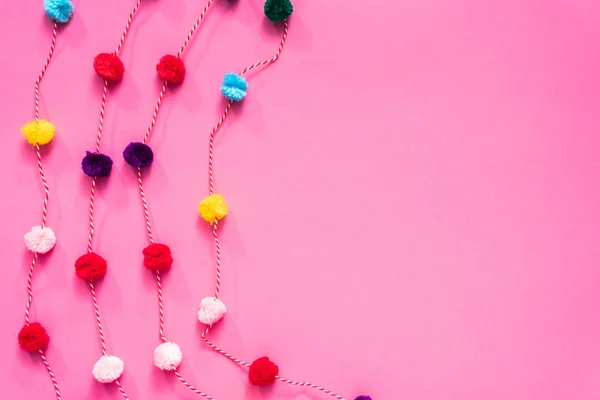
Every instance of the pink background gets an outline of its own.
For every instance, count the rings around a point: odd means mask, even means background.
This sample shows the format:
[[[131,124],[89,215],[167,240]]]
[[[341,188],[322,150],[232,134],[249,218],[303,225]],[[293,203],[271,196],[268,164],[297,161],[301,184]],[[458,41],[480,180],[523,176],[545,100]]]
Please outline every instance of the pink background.
[[[351,398],[361,393],[371,394],[375,400],[398,399],[433,400],[591,400],[600,397],[600,352],[599,183],[600,3],[596,0],[425,0],[319,1],[297,0],[287,46],[279,63],[250,76],[249,97],[232,113],[217,142],[217,185],[232,210],[223,230],[223,298],[231,311],[212,333],[214,341],[247,362],[265,354],[277,361],[285,378],[313,381]],[[245,372],[202,344],[196,315],[198,301],[214,290],[213,247],[207,227],[197,218],[196,207],[207,191],[206,166],[208,133],[225,105],[218,91],[222,75],[273,55],[280,35],[262,16],[262,0],[217,1],[184,57],[189,71],[184,86],[168,93],[152,142],[157,158],[146,185],[158,238],[171,246],[177,262],[165,281],[167,336],[184,348],[183,376],[218,399],[323,399],[313,392],[279,384],[267,391],[248,386]],[[118,399],[116,388],[95,383],[90,371],[100,352],[88,290],[73,274],[73,261],[85,252],[89,182],[78,167],[85,150],[93,148],[101,84],[90,66],[95,54],[113,50],[134,0],[76,1],[76,16],[59,36],[56,57],[43,84],[43,114],[59,128],[45,162],[52,192],[49,222],[59,236],[59,244],[36,271],[33,316],[48,328],[52,341],[47,353],[67,399]],[[158,341],[155,286],[151,275],[141,267],[141,250],[146,244],[134,175],[119,155],[127,142],[140,139],[149,122],[159,85],[153,66],[163,54],[176,52],[205,1],[173,0],[143,4],[122,55],[128,73],[120,86],[110,95],[103,149],[117,161],[109,183],[98,192],[96,251],[109,260],[109,273],[98,288],[110,352],[124,358],[127,369],[122,381],[132,400],[193,399],[193,395],[173,378],[152,366],[151,353]],[[1,164],[2,313],[0,378],[3,398],[53,399],[52,387],[40,361],[17,348],[16,335],[22,324],[28,254],[21,236],[39,221],[42,193],[32,151],[18,130],[32,117],[32,84],[46,56],[50,31],[40,0],[2,1]]]

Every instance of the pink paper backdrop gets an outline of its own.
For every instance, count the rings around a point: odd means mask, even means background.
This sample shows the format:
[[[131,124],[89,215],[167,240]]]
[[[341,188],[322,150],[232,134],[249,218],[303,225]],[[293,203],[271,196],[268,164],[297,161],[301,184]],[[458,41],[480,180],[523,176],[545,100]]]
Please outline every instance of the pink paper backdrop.
[[[217,189],[227,197],[231,211],[222,233],[223,261],[222,297],[231,311],[213,332],[214,341],[247,362],[266,354],[278,362],[283,376],[326,386],[350,398],[366,392],[376,400],[401,399],[436,400],[591,400],[600,397],[600,277],[599,258],[600,3],[596,0],[478,0],[318,1],[296,0],[288,44],[279,63],[250,76],[249,98],[233,112],[216,144]],[[213,291],[213,247],[208,230],[195,213],[198,202],[206,193],[207,134],[225,105],[218,91],[222,75],[273,55],[280,35],[262,16],[262,0],[217,1],[184,57],[190,74],[181,88],[168,93],[152,142],[157,158],[146,185],[158,239],[171,245],[177,263],[165,279],[167,336],[184,348],[183,376],[218,399],[324,399],[328,397],[281,384],[265,391],[248,385],[244,371],[202,345],[196,315],[198,301]],[[101,86],[90,65],[95,53],[113,50],[134,0],[75,1],[76,15],[59,36],[56,57],[43,84],[43,114],[59,128],[45,161],[52,192],[49,222],[60,238],[57,246],[36,271],[33,316],[47,327],[53,341],[47,352],[66,399],[119,399],[119,392],[94,381],[90,371],[100,352],[88,290],[73,274],[73,261],[85,252],[89,182],[78,167],[85,150],[93,148]],[[126,143],[140,139],[150,120],[159,85],[153,66],[162,55],[176,51],[205,2],[185,0],[149,1],[142,6],[122,55],[128,74],[109,99],[103,149],[116,160],[112,177],[97,195],[97,251],[109,260],[109,273],[98,287],[109,350],[127,362],[122,382],[133,400],[193,399],[195,395],[151,364],[152,350],[158,342],[156,297],[153,277],[141,267],[141,249],[146,245],[135,177],[119,156]],[[46,56],[50,31],[40,0],[2,2],[1,161],[1,242],[3,259],[0,398],[51,399],[54,395],[42,363],[17,348],[16,335],[22,324],[29,253],[24,248],[21,235],[39,222],[42,194],[32,151],[18,130],[32,117],[32,84]]]

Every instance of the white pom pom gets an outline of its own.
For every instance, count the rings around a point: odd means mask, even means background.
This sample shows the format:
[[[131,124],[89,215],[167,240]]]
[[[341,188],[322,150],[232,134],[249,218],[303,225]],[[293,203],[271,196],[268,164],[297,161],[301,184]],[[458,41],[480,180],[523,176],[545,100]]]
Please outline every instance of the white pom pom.
[[[30,251],[40,253],[46,253],[51,250],[54,246],[56,242],[56,237],[53,231],[49,227],[33,226],[30,232],[29,232],[24,235],[25,244]]]
[[[169,342],[165,342],[156,347],[154,351],[154,364],[159,368],[163,370],[175,370],[180,364],[182,360],[183,355],[181,350],[179,346],[175,343]]]
[[[93,375],[96,380],[102,383],[109,383],[113,382],[119,378],[122,374],[124,370],[124,362],[119,358],[115,356],[110,356],[104,355],[96,362],[93,368]]]
[[[212,325],[217,322],[225,315],[227,310],[225,304],[220,300],[216,298],[212,297],[207,297],[203,299],[202,298],[199,309],[198,316],[199,321],[203,323],[208,325]]]

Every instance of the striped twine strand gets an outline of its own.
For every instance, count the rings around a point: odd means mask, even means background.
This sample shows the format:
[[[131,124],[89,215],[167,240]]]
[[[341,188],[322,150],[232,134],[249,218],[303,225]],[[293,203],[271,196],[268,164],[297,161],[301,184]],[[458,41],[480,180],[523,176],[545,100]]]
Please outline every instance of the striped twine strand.
[[[39,122],[39,112],[40,96],[39,92],[41,82],[47,70],[50,63],[55,50],[57,34],[58,26],[57,22],[54,22],[53,26],[53,30],[50,49],[44,65],[35,83],[35,118],[36,122]]]
[[[101,343],[102,351],[103,355],[107,355],[106,346],[106,342],[101,321],[100,313],[99,309],[98,302],[95,290],[95,287],[92,281],[89,281],[89,285],[90,291],[92,298],[94,310],[95,317],[98,329],[98,331]]]
[[[95,317],[103,355],[108,355],[107,350],[106,341],[100,315],[100,310],[95,288],[93,281],[89,281],[89,285]],[[95,147],[96,153],[100,153],[106,107],[109,82],[104,79],[100,108],[99,122],[96,137]],[[94,217],[95,197],[97,182],[96,178],[92,178],[90,191],[89,214],[89,231],[87,247],[88,253],[93,253],[93,240],[95,231],[94,226]],[[126,24],[114,53],[116,56],[122,50],[133,22],[135,16],[141,5],[143,0],[138,0],[129,14]],[[130,399],[118,379],[114,383],[118,388],[124,400]]]
[[[138,186],[140,194],[144,215],[149,242],[152,244],[154,243],[154,240],[152,232],[152,228],[150,219],[149,210],[144,189],[142,174],[142,170],[139,166],[137,169],[138,182]]]
[[[182,384],[194,393],[209,400],[215,400],[214,398],[210,396],[196,388],[185,380],[177,370],[173,370],[174,373]]]
[[[44,350],[39,350],[40,357],[45,365],[48,373],[52,381],[56,396],[57,400],[61,400],[62,399],[57,381],[50,365],[43,351]]]
[[[134,7],[130,13],[124,29],[121,36],[119,43],[116,48],[114,54],[118,56],[118,54],[122,48],[126,40],[126,38],[131,27],[134,17],[140,7],[143,0],[138,0]]]
[[[209,137],[208,164],[209,186],[209,191],[211,195],[215,193],[214,164],[214,148],[215,138],[217,133],[223,124],[231,108],[233,102],[229,100],[222,115],[210,132]],[[288,23],[286,19],[284,23],[283,35],[276,53],[272,58],[253,64],[243,69],[240,73],[241,77],[253,69],[259,67],[266,66],[273,63],[279,59],[288,35]],[[212,228],[212,233],[215,245],[216,261],[216,274],[215,297],[218,298],[221,281],[221,252],[218,231],[218,223],[215,221]],[[208,339],[208,334],[211,327],[207,327],[201,336],[205,343],[215,351],[230,360],[243,367],[249,368],[250,364],[241,360],[217,346]],[[325,388],[309,382],[300,382],[291,380],[278,376],[275,378],[280,381],[294,386],[307,387],[317,390],[329,395],[338,400],[345,400],[343,397]]]
[[[53,22],[53,27],[50,48],[44,64],[34,84],[34,111],[35,121],[39,123],[40,117],[40,87],[43,79],[52,59],[56,45],[58,26],[57,22]],[[38,172],[43,186],[44,194],[42,213],[42,228],[46,227],[48,207],[50,192],[48,183],[43,169],[41,149],[39,144],[35,144]],[[30,324],[29,316],[34,297],[33,292],[33,279],[34,271],[38,261],[38,253],[34,253],[33,255],[28,274],[27,283],[27,297],[24,316],[26,326]],[[50,365],[43,351],[39,350],[40,357],[45,366],[49,376],[52,382],[57,400],[62,400],[58,383]]]
[[[195,32],[201,23],[207,12],[211,6],[214,2],[214,0],[209,0],[190,31],[187,36],[184,42],[180,48],[177,54],[177,57],[181,57],[182,54],[185,49],[190,42]]]
[[[151,244],[155,243],[151,222],[148,202],[146,194],[145,194],[142,169],[138,167],[137,171],[138,187],[140,195],[148,239]],[[155,273],[157,288],[157,295],[159,315],[159,337],[162,342],[168,342],[165,333],[165,323],[161,273],[157,270]],[[142,143],[146,144],[149,140],[157,121],[160,110],[163,103],[163,100],[168,88],[168,82],[164,81],[156,101],[151,120],[149,125],[144,135]],[[203,9],[200,15],[189,32],[184,42],[177,53],[177,57],[181,57],[183,52],[192,39],[210,7],[214,2],[214,0],[209,0]],[[178,370],[174,370],[174,372],[182,384],[195,394],[210,400],[214,400],[214,398],[196,388],[185,380]]]

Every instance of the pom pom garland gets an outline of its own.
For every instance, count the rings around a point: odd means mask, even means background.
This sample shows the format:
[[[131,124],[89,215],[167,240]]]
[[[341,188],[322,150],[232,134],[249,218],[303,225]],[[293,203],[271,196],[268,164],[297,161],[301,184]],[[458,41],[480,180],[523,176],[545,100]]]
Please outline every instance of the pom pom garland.
[[[247,93],[247,89],[248,85],[244,77],[233,73],[229,73],[224,76],[223,83],[221,87],[221,93],[227,98],[234,101],[240,101],[244,99]]]
[[[55,133],[55,129],[54,125],[49,122],[45,120],[41,120],[37,121],[32,121],[28,123],[22,127],[21,131],[27,140],[29,144],[34,145],[44,145],[49,143],[53,138]]]
[[[144,266],[149,269],[155,271],[165,271],[171,268],[173,261],[170,249],[167,245],[163,244],[155,243],[148,246],[143,250],[144,260]]]
[[[115,356],[109,355],[103,355],[95,364],[93,368],[92,373],[94,377],[98,382],[105,383],[110,383],[115,381],[121,376],[124,371],[124,362],[119,358]]]
[[[249,368],[249,381],[254,385],[268,385],[274,383],[279,372],[278,366],[271,361],[270,361],[268,357],[261,357],[252,363]]]
[[[290,0],[267,0],[264,5],[264,12],[268,19],[274,22],[282,21],[288,18],[292,14],[293,10],[293,6]]]
[[[156,67],[159,77],[165,81],[171,84],[178,84],[182,82],[185,78],[186,70],[185,66],[183,62],[179,57],[172,55],[164,55],[160,60]]]
[[[209,223],[212,224],[217,220],[220,220],[226,216],[228,209],[223,197],[217,194],[212,194],[201,201],[199,208],[199,212],[202,218]]]
[[[95,178],[108,177],[112,169],[113,161],[109,156],[99,153],[94,153],[88,151],[83,159],[81,164],[83,172],[90,177]]]
[[[107,262],[102,257],[95,253],[91,252],[80,257],[76,260],[75,265],[76,275],[80,278],[86,280],[93,280],[101,278],[106,275],[107,267]]]
[[[42,351],[48,346],[50,339],[44,327],[39,322],[29,323],[29,315],[34,298],[34,292],[32,286],[32,281],[38,260],[37,254],[42,254],[51,250],[56,242],[56,236],[52,230],[46,227],[48,204],[50,196],[50,189],[43,168],[43,156],[39,146],[47,144],[54,138],[55,128],[50,122],[40,118],[40,87],[45,73],[50,66],[59,31],[56,26],[60,23],[67,23],[73,15],[73,5],[70,0],[43,0],[43,6],[47,15],[53,22],[53,26],[49,51],[45,62],[36,80],[34,93],[35,97],[34,110],[35,120],[22,127],[21,131],[28,142],[36,148],[37,162],[37,169],[44,188],[44,200],[42,212],[42,226],[35,226],[24,235],[25,246],[34,253],[33,259],[30,265],[27,287],[28,297],[25,308],[25,325],[19,332],[17,338],[20,347],[29,352],[37,352],[44,364],[53,384],[57,399],[61,397],[58,383],[52,371],[49,360]],[[18,57],[14,56],[11,61],[16,62]],[[7,365],[10,365],[10,360],[7,360]],[[8,396],[12,397],[22,397],[20,396]],[[26,28],[31,31],[31,27]]]
[[[18,339],[20,347],[24,350],[30,352],[36,352],[42,350],[46,348],[49,342],[49,337],[44,327],[38,322],[35,322],[28,325],[25,325],[20,331],[18,335]]]
[[[73,14],[73,5],[70,0],[44,0],[44,8],[47,15],[53,20],[59,23],[67,23],[71,18]]]
[[[154,364],[160,369],[165,370],[175,370],[180,365],[183,356],[182,352],[180,348],[177,344],[170,342],[166,342],[161,344],[155,348],[153,356],[154,360]]]
[[[205,324],[211,326],[223,318],[227,311],[225,304],[220,300],[214,297],[207,297],[202,299],[199,307],[198,318],[200,322]]]
[[[125,70],[123,63],[117,55],[113,53],[102,53],[97,55],[94,59],[93,66],[96,73],[102,78],[107,81],[119,81],[122,77]]]
[[[54,233],[51,228],[39,226],[33,226],[30,232],[29,232],[24,235],[24,239],[26,246],[30,251],[42,254],[46,253],[52,249],[55,245],[56,241],[56,237]]]
[[[147,145],[143,143],[139,142],[132,142],[123,150],[123,156],[126,162],[130,165],[134,167],[143,168],[150,166],[152,164],[154,157],[152,149]]]

